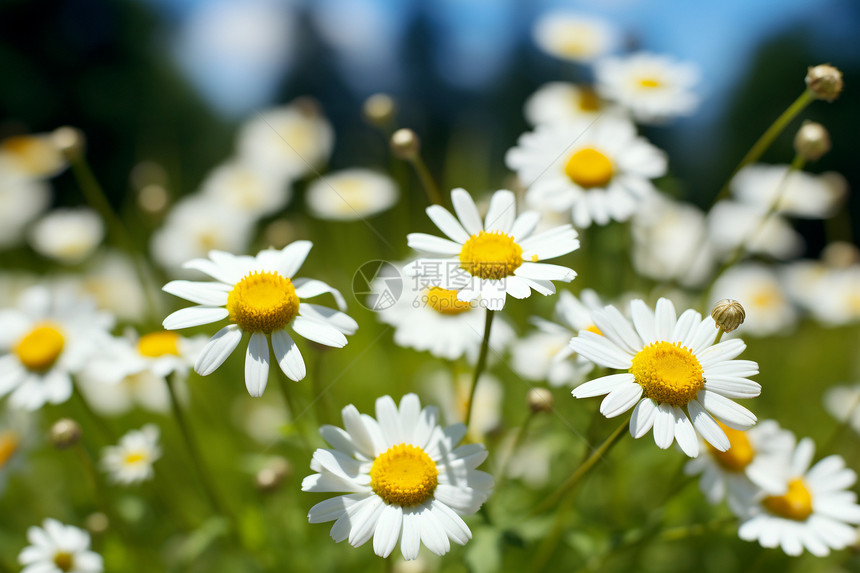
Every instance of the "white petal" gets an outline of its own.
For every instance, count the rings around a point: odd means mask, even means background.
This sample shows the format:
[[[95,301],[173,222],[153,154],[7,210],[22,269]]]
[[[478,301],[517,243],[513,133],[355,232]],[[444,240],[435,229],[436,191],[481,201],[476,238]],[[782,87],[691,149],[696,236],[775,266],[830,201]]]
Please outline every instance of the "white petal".
[[[626,354],[609,340],[605,337],[589,331],[580,331],[577,337],[571,339],[569,346],[580,355],[593,362],[601,366],[618,369],[630,369],[632,362],[630,355]]]
[[[657,406],[653,428],[653,432],[656,445],[662,449],[666,449],[671,445],[674,440],[674,429],[675,421],[672,406],[664,403]]]
[[[407,235],[407,243],[409,247],[423,253],[427,253],[431,256],[436,255],[458,255],[462,249],[462,244],[451,241],[447,239],[424,233],[411,233]]]
[[[431,502],[431,510],[446,532],[449,537],[458,544],[463,545],[471,539],[471,532],[461,517],[447,506],[434,498]]]
[[[217,282],[199,282],[183,280],[175,280],[169,282],[161,288],[163,291],[168,293],[198,304],[208,306],[224,306],[227,302],[228,294],[232,287],[223,283]]]
[[[495,192],[491,198],[484,225],[484,230],[489,231],[499,231],[508,234],[513,224],[516,214],[515,198],[514,193],[508,190],[499,190]]]
[[[636,299],[631,302],[631,316],[637,332],[645,345],[649,345],[657,341],[655,333],[655,321],[653,313],[641,299]]]
[[[461,188],[457,188],[451,191],[452,204],[459,220],[470,235],[474,235],[480,232],[483,228],[478,209],[474,201],[468,192]]]
[[[414,443],[413,439],[413,431],[420,419],[421,409],[420,401],[417,395],[413,393],[409,393],[402,397],[399,406],[399,422],[403,441],[407,443]]]
[[[203,325],[219,321],[227,317],[229,313],[226,308],[221,307],[195,306],[177,310],[164,319],[163,323],[163,327],[168,330],[173,330]]]
[[[376,418],[384,437],[385,442],[389,445],[395,445],[405,441],[401,434],[400,417],[396,406],[391,396],[386,395],[381,397],[376,400],[375,405]]]
[[[566,282],[574,280],[576,276],[576,272],[569,268],[563,266],[545,263],[523,262],[514,272],[515,276],[523,277],[535,280],[556,280]]]
[[[692,424],[687,416],[680,407],[673,406],[674,422],[674,432],[675,438],[682,451],[690,457],[697,457],[699,453],[699,443],[698,438]]]
[[[271,335],[272,345],[275,356],[280,368],[289,379],[296,381],[304,379],[306,372],[306,367],[299,349],[293,340],[285,330],[276,330]]]
[[[618,388],[635,382],[634,375],[627,373],[622,373],[602,377],[582,384],[572,391],[572,395],[576,398],[587,398],[607,394]]]
[[[625,384],[615,389],[607,395],[602,402],[600,407],[600,411],[605,417],[610,418],[617,416],[627,411],[634,406],[641,397],[643,392],[642,386],[635,383]]]
[[[540,214],[535,211],[525,211],[518,216],[514,222],[509,233],[514,239],[518,243],[528,237],[535,229],[540,220]]]
[[[685,346],[692,348],[693,346],[690,341],[694,337],[693,333],[698,329],[701,324],[701,315],[696,311],[692,309],[688,309],[681,314],[677,321],[673,331],[671,341],[674,342],[680,342]],[[712,335],[716,335],[715,330]]]
[[[656,304],[655,313],[655,334],[658,340],[670,341],[676,325],[676,316],[674,306],[671,301],[665,298],[660,298]]]
[[[269,368],[269,355],[268,342],[265,334],[261,332],[255,332],[251,335],[246,354],[245,367],[245,381],[247,390],[252,397],[261,397],[267,384]]]
[[[411,510],[406,510],[403,514],[402,521],[401,552],[405,560],[413,560],[417,558],[420,550],[420,539],[419,514]]]
[[[346,302],[343,296],[338,290],[319,280],[303,278],[299,278],[292,281],[295,288],[296,294],[300,299],[312,298],[322,294],[328,293],[332,294],[339,309],[345,312],[346,308]]]
[[[395,505],[386,505],[383,510],[379,518],[373,538],[373,549],[375,554],[381,557],[388,557],[391,553],[396,545],[400,534],[402,524],[403,512],[402,507]]]
[[[727,398],[750,398],[759,396],[761,392],[761,387],[758,383],[750,381],[744,378],[721,376],[712,376],[707,378],[705,388],[710,391],[715,392]]]
[[[386,505],[380,498],[374,496],[369,499],[374,501],[359,509],[353,517],[353,524],[347,541],[354,547],[361,546],[373,536],[376,527],[378,523],[379,517]]]
[[[327,324],[302,316],[298,316],[293,320],[292,325],[293,330],[298,334],[309,340],[331,347],[341,348],[347,344],[347,339],[343,334],[335,328]]]
[[[731,428],[739,430],[746,430],[756,423],[756,416],[746,408],[737,404],[731,400],[716,393],[705,390],[701,390],[698,394],[697,399],[707,411],[720,421]]]
[[[204,376],[209,375],[217,369],[235,349],[241,340],[242,336],[242,332],[237,325],[228,325],[212,336],[196,358],[194,369],[199,375]]]
[[[630,433],[633,438],[638,439],[645,435],[653,426],[657,411],[657,405],[651,398],[645,398],[638,403],[632,414],[630,422]]]
[[[432,552],[440,556],[446,554],[450,549],[450,543],[444,529],[435,517],[432,512],[424,510],[419,514],[420,518],[419,524],[422,543]]]
[[[469,234],[464,229],[457,219],[446,209],[439,205],[430,205],[426,210],[427,214],[437,227],[441,231],[451,239],[456,242],[462,244],[466,242],[469,238]]]
[[[280,253],[280,263],[277,269],[279,273],[288,278],[292,278],[302,265],[313,245],[311,241],[299,240],[291,243],[283,248]]]
[[[704,439],[719,451],[726,451],[730,448],[730,443],[725,433],[713,418],[697,400],[691,400],[687,406],[695,428]]]
[[[358,323],[348,315],[340,311],[327,307],[305,302],[300,304],[299,311],[299,315],[306,316],[315,320],[329,324],[345,334],[350,335],[354,334],[358,328]]]
[[[350,404],[342,409],[342,418],[344,422],[344,427],[355,444],[358,449],[367,457],[371,459],[375,457],[376,452],[373,440],[358,411],[355,406]]]

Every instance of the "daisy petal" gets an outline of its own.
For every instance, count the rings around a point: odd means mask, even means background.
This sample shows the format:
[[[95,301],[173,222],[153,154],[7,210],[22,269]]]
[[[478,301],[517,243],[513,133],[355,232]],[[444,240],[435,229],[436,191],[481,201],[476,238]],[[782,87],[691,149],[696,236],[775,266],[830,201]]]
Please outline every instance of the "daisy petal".
[[[231,290],[231,286],[218,282],[199,282],[183,280],[175,280],[169,282],[161,288],[163,291],[200,305],[217,307],[226,305],[229,291]]]
[[[373,538],[373,549],[375,554],[381,557],[388,557],[391,553],[396,545],[400,534],[402,524],[403,512],[402,507],[395,505],[386,505],[383,510],[379,518]]]
[[[520,242],[531,234],[537,226],[540,220],[540,214],[535,211],[525,211],[517,217],[512,226],[509,234],[513,237],[516,242]]]
[[[622,385],[616,388],[605,397],[601,404],[600,411],[606,418],[613,418],[627,411],[634,406],[641,397],[643,392],[643,387],[635,382]]]
[[[354,334],[358,328],[358,323],[347,314],[331,308],[306,302],[299,305],[299,315],[306,316],[315,320],[329,324],[345,334],[350,335]]]
[[[272,347],[279,366],[286,376],[293,381],[298,381],[303,379],[306,374],[306,367],[299,349],[293,340],[286,331],[278,330],[271,334]]]
[[[657,410],[657,405],[651,398],[645,398],[638,403],[632,414],[630,422],[630,433],[633,438],[638,439],[645,435],[653,426]]]
[[[482,222],[475,202],[466,190],[461,188],[457,188],[451,191],[452,204],[459,220],[470,235],[474,235],[480,232],[483,228]]]
[[[582,384],[572,391],[572,395],[576,398],[585,398],[599,396],[609,393],[618,388],[635,382],[634,375],[627,373],[622,373],[602,377]]]
[[[707,390],[701,390],[698,394],[697,398],[703,407],[717,419],[729,427],[738,430],[746,430],[756,423],[756,417],[752,412],[729,399],[718,394]]]
[[[672,335],[676,325],[676,315],[674,306],[671,301],[665,298],[660,298],[656,304],[655,313],[655,334],[658,340],[662,340],[666,341],[671,340]]]
[[[174,330],[203,325],[219,321],[227,317],[229,313],[227,309],[222,307],[198,306],[179,309],[166,317],[163,322],[163,327],[167,330]]]
[[[673,406],[674,424],[674,433],[676,441],[684,453],[693,458],[697,457],[699,453],[699,442],[695,431],[692,424],[687,416],[680,407]]]
[[[697,400],[692,400],[687,405],[694,427],[705,440],[719,451],[727,451],[731,445],[725,433],[713,418]]]
[[[410,248],[432,255],[458,255],[463,248],[461,244],[436,236],[424,233],[411,233],[407,235],[407,243]]]
[[[303,278],[299,278],[292,281],[295,288],[296,294],[300,299],[312,298],[322,294],[328,293],[332,294],[340,311],[346,311],[346,302],[343,296],[338,290],[319,280]]]
[[[563,266],[543,263],[523,262],[514,272],[514,276],[519,276],[535,280],[556,280],[566,282],[572,281],[576,276],[576,272],[569,268]]]
[[[194,369],[199,375],[204,376],[209,375],[217,369],[235,349],[241,340],[242,336],[242,332],[237,325],[228,325],[220,330],[209,340],[196,359]]]
[[[307,256],[313,245],[311,241],[299,240],[291,243],[283,248],[280,252],[280,263],[277,269],[279,273],[288,278],[292,278],[306,260]]]
[[[656,445],[662,449],[666,449],[671,445],[674,440],[675,424],[674,412],[671,405],[663,403],[657,406],[653,428],[654,437]]]
[[[269,365],[269,355],[268,342],[265,334],[261,332],[255,332],[251,335],[246,354],[245,369],[245,381],[247,390],[252,397],[261,397],[267,384]]]
[[[466,242],[469,238],[469,234],[464,229],[457,219],[446,209],[439,205],[431,205],[425,209],[427,214],[440,231],[454,241],[461,244]]]
[[[508,234],[514,222],[516,213],[515,198],[514,194],[508,190],[497,190],[491,198],[490,203],[485,219],[484,230],[489,231],[498,231]]]
[[[341,348],[347,344],[347,339],[339,330],[325,323],[314,320],[307,317],[299,316],[293,320],[292,325],[293,330],[298,334],[307,339],[317,343],[332,347]]]

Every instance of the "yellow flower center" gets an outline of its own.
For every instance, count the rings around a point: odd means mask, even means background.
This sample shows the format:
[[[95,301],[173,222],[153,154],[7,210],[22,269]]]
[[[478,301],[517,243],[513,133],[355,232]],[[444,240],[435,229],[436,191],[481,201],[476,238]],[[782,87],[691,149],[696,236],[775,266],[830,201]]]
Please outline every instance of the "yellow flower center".
[[[20,442],[20,436],[15,432],[7,430],[0,434],[0,469],[2,469],[18,449]]]
[[[779,496],[771,496],[765,497],[761,504],[770,512],[778,516],[797,521],[804,521],[813,513],[811,493],[804,482],[800,477],[789,481],[787,493]]]
[[[133,465],[141,462],[145,460],[147,456],[142,452],[130,452],[125,455],[124,460],[125,464],[129,465]]]
[[[60,551],[55,553],[53,561],[57,568],[64,572],[69,572],[73,570],[74,566],[74,556],[70,552]]]
[[[722,428],[729,440],[730,446],[728,450],[724,452],[718,450],[706,442],[709,451],[711,455],[720,466],[727,471],[732,472],[741,472],[751,463],[755,456],[755,451],[751,444],[746,432],[733,429],[726,426],[718,421],[719,426]]]
[[[19,168],[31,175],[41,175],[49,173],[58,167],[62,163],[62,159],[57,148],[51,144],[47,138],[27,135],[10,137],[0,142],[0,152],[12,155],[15,159]]]
[[[370,470],[371,486],[374,492],[387,503],[407,507],[421,504],[432,495],[438,483],[438,471],[435,463],[421,448],[411,445],[402,444],[393,446],[376,458]]]
[[[645,396],[661,403],[665,403],[675,406],[683,406],[690,402],[704,386],[703,369],[697,359],[688,348],[676,343],[662,341],[646,346],[634,356],[630,372],[635,376],[635,381],[643,387]]]
[[[581,112],[592,112],[599,111],[601,108],[600,100],[595,91],[587,88],[581,88],[579,93],[577,105]]]
[[[244,331],[269,333],[284,328],[298,315],[299,301],[291,281],[276,272],[263,271],[251,273],[238,282],[229,293],[226,307],[231,321],[238,325]]]
[[[65,344],[65,339],[57,324],[46,322],[38,325],[16,343],[13,350],[23,365],[29,370],[35,372],[45,372],[53,366],[63,351]]]
[[[651,89],[658,88],[662,86],[662,82],[657,79],[653,78],[645,77],[647,78],[642,78],[638,80],[638,85],[640,88]]]
[[[155,358],[167,355],[179,355],[179,351],[178,347],[179,337],[177,333],[170,331],[154,332],[141,336],[137,344],[137,351],[143,356]]]
[[[756,292],[751,298],[752,307],[756,308],[771,308],[778,307],[783,301],[781,294],[775,287],[765,287]]]
[[[565,165],[565,173],[575,184],[583,188],[605,187],[611,180],[614,174],[613,164],[607,156],[593,148],[584,148],[572,154]]]
[[[461,267],[472,275],[485,279],[501,279],[507,276],[511,276],[522,263],[522,248],[514,241],[513,237],[499,231],[492,232],[480,231],[465,242],[459,256]]]
[[[456,315],[471,310],[472,307],[470,302],[465,302],[457,300],[457,291],[438,287],[431,287],[427,294],[427,304],[434,310],[442,314],[451,315]]]

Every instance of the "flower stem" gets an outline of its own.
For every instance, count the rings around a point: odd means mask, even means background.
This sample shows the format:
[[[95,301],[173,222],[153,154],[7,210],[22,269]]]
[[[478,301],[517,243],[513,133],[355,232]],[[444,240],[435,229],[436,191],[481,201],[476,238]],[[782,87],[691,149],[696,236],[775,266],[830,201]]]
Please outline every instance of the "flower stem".
[[[170,398],[171,408],[181,433],[193,465],[206,496],[215,513],[225,517],[229,517],[216,494],[196,442],[178,400],[174,387],[175,378],[173,374],[165,379]]]
[[[717,327],[719,328],[718,332],[714,340],[713,345],[715,345],[720,342],[722,337],[725,333],[726,332],[722,326]]]
[[[531,409],[523,424],[518,428],[512,445],[509,451],[501,461],[496,472],[498,478],[494,489],[498,492],[502,489],[502,485],[506,482],[507,469],[510,462],[523,442],[528,432],[530,426],[537,413]]]
[[[746,166],[758,160],[793,119],[815,99],[811,91],[805,90],[774,122],[773,122],[749,150],[732,172],[728,179],[714,200],[712,204],[728,196],[730,182],[739,171]]]
[[[480,376],[485,368],[486,364],[489,347],[489,342],[492,323],[495,313],[494,311],[487,309],[482,343],[474,374],[466,409],[465,423],[468,428],[472,417],[473,405],[476,390]]]
[[[439,189],[424,161],[419,152],[408,160],[415,170],[430,203],[438,205],[443,205],[443,199]]]
[[[284,405],[287,411],[288,416],[292,425],[299,437],[305,450],[309,453],[313,451],[310,441],[304,432],[303,427],[299,422],[299,418],[302,412],[297,404],[295,396],[288,386],[286,375],[282,371],[278,377],[280,390],[284,399]]]

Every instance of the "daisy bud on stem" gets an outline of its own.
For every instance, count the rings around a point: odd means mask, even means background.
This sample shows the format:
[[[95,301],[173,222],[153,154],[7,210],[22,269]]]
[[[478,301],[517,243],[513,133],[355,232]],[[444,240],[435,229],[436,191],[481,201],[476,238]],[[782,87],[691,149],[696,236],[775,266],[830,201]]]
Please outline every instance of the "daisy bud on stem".
[[[51,138],[54,144],[63,154],[69,161],[74,161],[83,156],[86,140],[82,131],[76,128],[69,126],[64,126],[52,131]]]
[[[365,120],[370,124],[380,129],[387,129],[393,122],[397,111],[395,102],[388,94],[382,93],[378,93],[372,95],[365,100],[362,110]]]
[[[442,197],[437,186],[420,154],[420,140],[417,134],[409,129],[403,128],[398,130],[391,136],[390,143],[390,147],[394,156],[403,160],[409,161],[415,170],[431,204],[442,205]]]
[[[74,420],[69,418],[63,418],[54,423],[50,431],[50,439],[53,446],[59,449],[67,449],[75,445],[80,441],[82,434],[81,426]]]
[[[535,414],[548,412],[552,411],[553,405],[553,395],[548,389],[536,387],[530,389],[526,398],[529,409]]]
[[[718,342],[723,333],[728,333],[738,328],[745,321],[745,311],[742,305],[738,301],[731,299],[723,299],[714,305],[711,315],[720,331],[715,342]]]
[[[828,64],[822,64],[813,67],[809,67],[805,80],[808,90],[812,93],[815,98],[831,102],[837,98],[843,89],[843,83],[842,72],[838,69]]]
[[[831,142],[829,133],[825,127],[817,122],[805,121],[797,133],[794,140],[794,147],[796,152],[808,161],[815,161],[830,151],[831,147]]]

